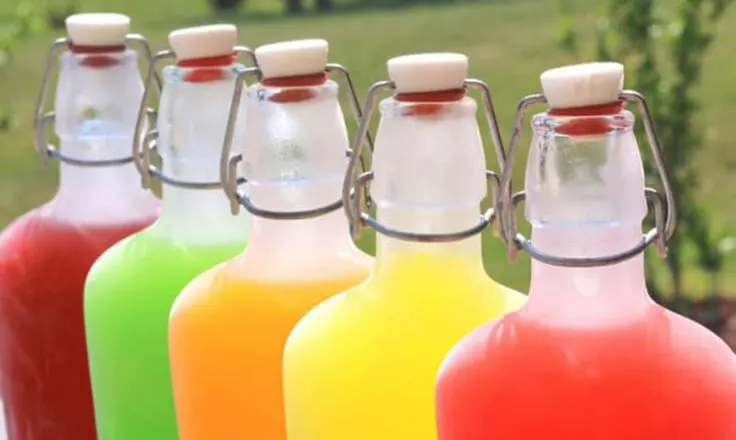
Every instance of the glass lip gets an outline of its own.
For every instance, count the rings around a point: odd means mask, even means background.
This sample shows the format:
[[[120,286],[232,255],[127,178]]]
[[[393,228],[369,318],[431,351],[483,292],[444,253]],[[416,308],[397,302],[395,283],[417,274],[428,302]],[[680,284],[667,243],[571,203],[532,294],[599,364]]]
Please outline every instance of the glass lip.
[[[632,112],[626,109],[623,109],[615,114],[603,115],[578,115],[572,116],[550,115],[549,110],[534,114],[530,122],[533,131],[538,134],[543,133],[555,132],[559,136],[574,137],[574,136],[556,132],[557,128],[572,121],[597,120],[605,119],[609,121],[611,126],[611,130],[605,133],[610,133],[625,130],[632,130],[637,118]]]
[[[235,63],[224,66],[192,67],[182,67],[175,64],[169,64],[162,68],[163,79],[165,84],[184,83],[186,82],[182,80],[183,75],[201,69],[218,70],[227,74],[228,75],[224,77],[216,80],[208,81],[212,83],[230,80],[236,77],[239,72],[245,69],[244,65],[240,63]],[[197,85],[202,83],[193,83]]]
[[[77,53],[67,50],[62,51],[59,57],[63,66],[74,65],[78,65],[85,59],[93,57],[109,57],[117,59],[122,64],[137,60],[138,56],[138,52],[132,48],[126,47],[126,49],[122,51],[116,51],[96,53]]]
[[[323,83],[318,85],[304,86],[270,86],[264,85],[259,81],[248,85],[246,89],[246,99],[261,102],[269,102],[275,105],[291,105],[309,102],[338,99],[339,97],[339,84],[335,81],[329,78]],[[281,93],[290,90],[299,90],[310,91],[314,94],[307,99],[290,102],[285,102],[271,101],[270,98]]]
[[[421,102],[399,101],[395,99],[395,94],[381,100],[378,106],[381,117],[414,117],[412,118],[422,117],[422,115],[408,115],[403,112],[406,110],[418,106],[425,105],[429,105],[443,108],[442,112],[440,112],[443,117],[457,117],[476,116],[478,109],[478,104],[476,100],[470,96],[466,96],[456,101],[434,102]],[[423,115],[426,116],[436,116],[436,114]]]
[[[327,78],[323,83],[315,85],[299,86],[275,86],[265,85],[260,81],[255,82],[249,85],[249,88],[259,88],[273,90],[298,89],[331,89],[337,90],[339,89],[339,85],[336,81],[331,78]]]

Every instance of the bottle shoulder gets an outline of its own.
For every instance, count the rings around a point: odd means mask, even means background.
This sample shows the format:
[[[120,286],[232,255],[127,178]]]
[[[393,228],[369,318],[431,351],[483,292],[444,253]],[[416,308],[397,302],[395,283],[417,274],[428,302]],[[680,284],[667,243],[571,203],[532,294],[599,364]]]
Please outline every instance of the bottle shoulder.
[[[705,374],[709,369],[726,369],[736,385],[736,355],[723,339],[699,323],[669,310],[663,309],[670,323],[671,339],[671,350],[676,350],[678,355],[683,359],[688,359],[691,368],[701,371]]]
[[[4,228],[0,234],[0,249],[15,246],[18,242],[23,241],[23,237],[33,234],[37,231],[43,221],[43,215],[41,215],[41,210],[43,206],[33,209],[15,218]]]
[[[269,246],[259,242],[255,245],[249,245],[242,254],[232,261],[223,271],[223,275],[236,281],[255,284],[285,284],[321,282],[328,282],[332,280],[363,278],[372,270],[374,263],[374,258],[351,244],[338,250],[330,249],[323,250],[313,249],[308,252],[301,249],[293,249],[279,245]]]
[[[652,305],[650,314],[642,319],[591,329],[540,325],[536,322],[525,322],[520,313],[508,315],[467,335],[449,354],[440,369],[437,382],[437,405],[440,430],[470,439],[494,437],[533,439],[551,435],[568,438],[633,438],[645,431],[650,438],[732,438],[736,430],[732,412],[736,402],[736,366],[733,355],[704,329],[668,311]],[[522,414],[517,412],[520,407],[526,408]]]
[[[514,377],[556,377],[562,381],[585,381],[586,372],[596,370],[602,381],[621,374],[621,366],[639,371],[640,375],[631,377],[630,381],[645,380],[673,375],[703,375],[702,383],[710,381],[724,387],[732,387],[736,399],[736,357],[728,346],[716,335],[697,323],[654,304],[644,318],[617,325],[583,328],[542,325],[524,318],[523,313],[512,313],[479,328],[462,339],[448,355],[440,375],[440,382],[447,378],[445,385],[452,386],[452,378],[464,376],[475,377],[482,383],[489,383],[479,378],[491,375]]]
[[[87,276],[85,284],[85,292],[94,291],[99,283],[105,284],[105,279],[113,276],[119,279],[121,274],[124,277],[131,272],[135,272],[134,268],[138,265],[138,260],[134,258],[130,258],[127,256],[137,253],[141,236],[145,234],[145,229],[126,237],[116,243],[106,250],[100,256],[93,264]]]
[[[228,309],[243,315],[245,309],[257,308],[265,313],[290,314],[305,308],[303,314],[324,299],[339,293],[363,281],[369,272],[369,267],[364,264],[349,264],[328,270],[308,273],[298,272],[294,274],[283,262],[275,264],[275,269],[281,268],[286,270],[264,273],[258,269],[262,266],[248,265],[247,251],[238,256],[218,265],[196,277],[182,292],[177,299],[172,315],[182,316],[188,313],[225,313]]]
[[[390,358],[409,347],[421,347],[424,354],[434,359],[439,355],[443,357],[446,351],[465,334],[510,310],[515,310],[525,298],[522,294],[501,289],[496,282],[486,277],[478,279],[466,286],[461,283],[452,288],[452,284],[430,283],[405,284],[397,280],[369,277],[366,281],[343,293],[323,302],[309,312],[292,331],[287,346],[288,356],[305,363],[307,358],[319,359],[320,350],[331,357],[335,356],[330,348],[333,344],[362,347],[363,355],[377,358]],[[507,296],[514,298],[516,302],[509,300]]]
[[[147,226],[152,222],[154,218],[147,218],[134,221],[126,221],[103,223],[71,221],[67,219],[56,216],[50,205],[46,204],[28,212],[11,223],[0,235],[0,249],[16,247],[26,255],[54,255],[58,259],[67,256],[101,253],[121,240],[139,231]],[[9,250],[8,254],[15,253]]]
[[[188,244],[157,235],[155,224],[145,229],[127,237],[109,248],[93,265],[87,278],[85,291],[87,296],[98,294],[107,295],[115,293],[123,294],[150,295],[155,294],[165,296],[167,292],[178,294],[191,280],[204,271],[221,262],[232,257],[243,249],[238,244],[226,245],[214,245]]]

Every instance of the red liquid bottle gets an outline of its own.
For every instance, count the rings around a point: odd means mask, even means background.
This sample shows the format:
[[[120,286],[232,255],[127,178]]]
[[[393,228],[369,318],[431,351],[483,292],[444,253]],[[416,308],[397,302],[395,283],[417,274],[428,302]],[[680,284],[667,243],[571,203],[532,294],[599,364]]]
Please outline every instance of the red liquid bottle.
[[[86,352],[83,313],[83,287],[88,270],[99,255],[117,241],[149,224],[156,217],[158,202],[154,195],[142,189],[131,155],[137,110],[143,90],[138,70],[137,53],[127,47],[128,42],[146,43],[140,36],[128,35],[130,18],[117,14],[80,14],[67,18],[68,37],[56,41],[49,54],[50,62],[58,49],[66,47],[60,56],[60,68],[54,113],[43,115],[50,68],[48,64],[37,111],[36,148],[47,158],[52,155],[61,161],[59,190],[52,200],[17,219],[0,236],[0,369],[7,427],[9,440],[96,440],[96,434]],[[48,147],[46,140],[47,123],[54,121],[61,148]]]
[[[522,309],[475,330],[454,347],[441,367],[436,391],[439,440],[736,440],[736,357],[725,343],[701,325],[662,308],[649,298],[645,285],[643,249],[655,242],[663,256],[666,241],[674,231],[674,203],[645,99],[634,91],[622,91],[623,66],[617,63],[597,63],[553,69],[541,75],[544,94],[528,97],[522,102],[503,180],[500,206],[504,237],[513,252],[520,246],[533,256],[529,301]],[[533,118],[534,135],[526,172],[526,216],[532,225],[532,241],[516,235],[512,211],[510,179],[523,109],[529,104],[547,102],[552,109]],[[633,130],[634,117],[622,107],[626,101],[634,101],[640,109],[666,196],[666,206],[652,189],[645,192],[643,166]],[[656,202],[656,227],[642,238],[641,225],[647,211],[645,194]]]

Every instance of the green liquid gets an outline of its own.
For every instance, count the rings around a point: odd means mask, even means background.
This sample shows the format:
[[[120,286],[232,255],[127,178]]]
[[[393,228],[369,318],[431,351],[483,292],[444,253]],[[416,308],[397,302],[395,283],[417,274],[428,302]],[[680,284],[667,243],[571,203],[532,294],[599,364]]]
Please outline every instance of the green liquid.
[[[155,226],[127,238],[108,250],[93,266],[87,280],[85,291],[85,323],[97,428],[99,440],[177,440],[178,436],[169,364],[168,341],[168,320],[171,306],[182,289],[195,277],[206,270],[242,252],[245,246],[245,236],[241,243],[222,246],[190,245],[171,241],[156,234]]]

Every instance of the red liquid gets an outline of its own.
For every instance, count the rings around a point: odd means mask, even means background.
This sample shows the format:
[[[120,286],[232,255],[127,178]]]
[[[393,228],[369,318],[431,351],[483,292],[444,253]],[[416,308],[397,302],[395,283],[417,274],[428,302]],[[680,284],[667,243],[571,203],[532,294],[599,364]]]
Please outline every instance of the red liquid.
[[[510,315],[471,333],[451,352],[441,370],[437,390],[439,440],[736,440],[736,359],[721,340],[697,324],[653,305],[644,317],[616,327],[601,326],[596,329],[579,329],[543,326],[523,318],[523,312]]]
[[[94,226],[63,223],[49,216],[40,208],[19,219],[5,230],[0,237],[0,371],[9,440],[96,440],[92,399],[85,343],[83,312],[83,287],[88,270],[101,253],[122,238],[139,230],[150,222]]]

